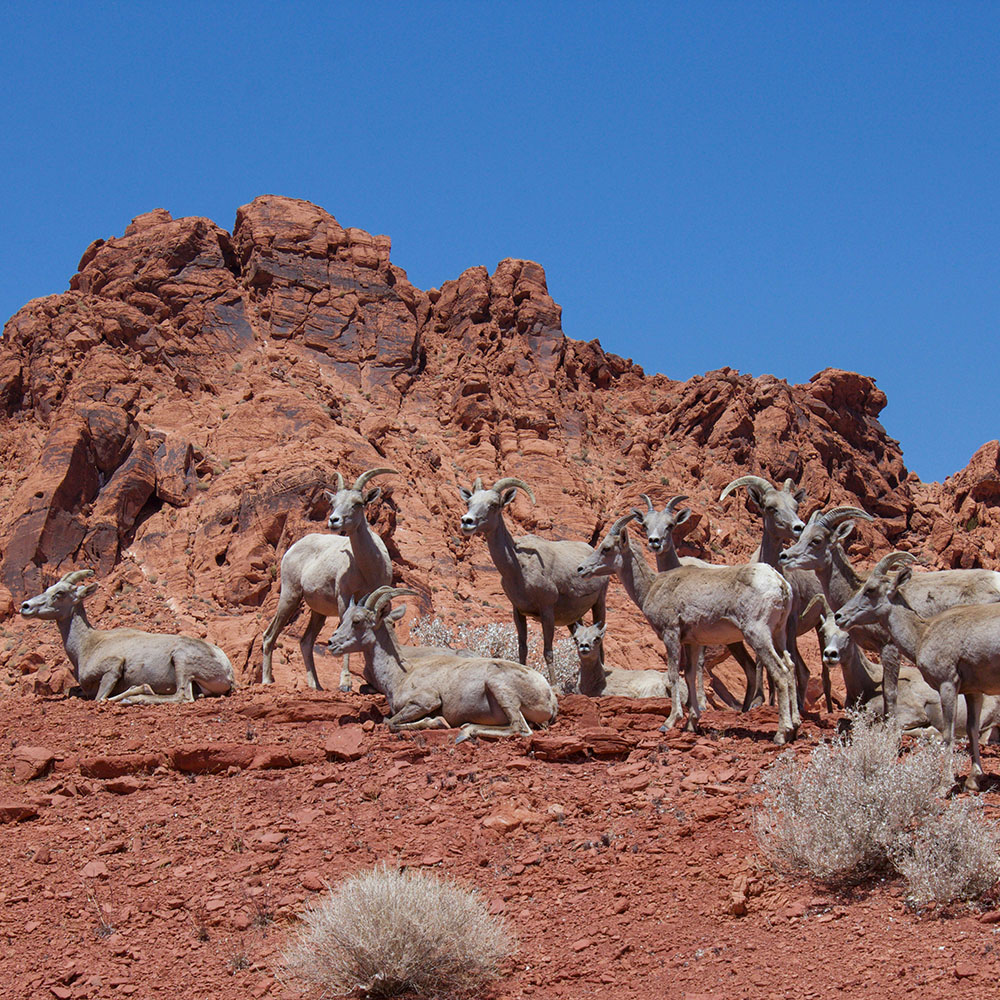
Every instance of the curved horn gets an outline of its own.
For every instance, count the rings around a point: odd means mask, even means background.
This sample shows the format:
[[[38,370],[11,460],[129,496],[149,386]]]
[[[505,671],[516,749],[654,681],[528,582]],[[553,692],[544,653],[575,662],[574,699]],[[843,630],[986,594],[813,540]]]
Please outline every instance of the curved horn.
[[[59,582],[64,583],[75,584],[89,577],[94,575],[94,570],[90,569],[83,569],[81,570],[71,571],[63,576]]]
[[[360,492],[369,481],[377,475],[388,474],[399,474],[396,470],[389,468],[376,468],[362,473],[358,478],[353,487],[354,490]]]
[[[919,561],[910,552],[895,551],[888,554],[881,559],[871,571],[871,576],[878,574],[883,575],[898,564],[909,565]]]
[[[792,492],[795,485],[794,480],[790,477],[784,481],[782,488],[784,492]]]
[[[637,519],[635,513],[631,512],[628,514],[620,517],[616,520],[608,531],[608,535],[619,535],[622,529],[630,522]]]
[[[652,513],[655,509],[654,505],[648,495],[644,494],[640,494],[640,498],[646,502],[648,508],[647,513]]]
[[[512,487],[521,488],[528,496],[534,505],[535,499],[532,489],[523,480],[513,477],[505,477],[500,479],[493,485],[492,490],[498,493],[507,488]]]
[[[875,521],[874,517],[866,512],[856,507],[846,506],[841,507],[836,507],[821,515],[824,526],[831,528],[835,527],[844,521],[854,518],[859,518],[870,521]]]
[[[372,610],[377,600],[381,598],[384,594],[393,590],[391,586],[387,585],[383,585],[370,593],[364,600],[364,607],[369,610]]]
[[[684,495],[675,495],[669,499],[664,510],[668,512],[673,512],[677,504],[678,504],[688,499],[688,496]]]
[[[738,478],[729,483],[722,492],[719,498],[720,502],[728,496],[736,489],[742,486],[754,486],[763,491],[770,490],[774,487],[766,480],[761,477],[752,475],[746,475]]]
[[[818,604],[821,605],[823,616],[827,617],[833,613],[825,595],[821,593],[814,596],[807,605],[802,613],[801,618],[806,619],[814,606]]]
[[[482,490],[482,481],[481,477],[477,477],[474,482],[472,488],[473,492],[477,492]]]
[[[345,488],[345,482],[341,473],[339,471],[336,473],[337,481],[337,492],[342,492]]]
[[[379,590],[384,591],[381,595],[375,602],[371,609],[377,617],[383,607],[394,598],[398,596],[410,595],[417,596],[417,592],[411,589],[403,588],[379,588]]]

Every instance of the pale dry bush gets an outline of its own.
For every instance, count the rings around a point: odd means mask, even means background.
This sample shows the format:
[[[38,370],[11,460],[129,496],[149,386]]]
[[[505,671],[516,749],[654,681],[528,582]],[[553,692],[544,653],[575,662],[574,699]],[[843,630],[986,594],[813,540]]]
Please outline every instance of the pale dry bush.
[[[479,626],[460,625],[453,629],[437,617],[424,616],[414,620],[409,626],[410,642],[423,645],[448,647],[467,650],[477,656],[518,661],[517,632],[512,624],[491,623]],[[553,643],[553,668],[556,686],[566,692],[577,690],[579,667],[575,644],[570,638]],[[530,666],[544,673],[544,661],[541,641],[536,631],[528,630],[528,661]]]
[[[513,939],[500,921],[490,916],[478,895],[453,882],[420,872],[392,870],[384,866],[349,877],[304,914],[300,928],[282,955],[283,971],[335,995],[356,991],[366,997],[392,997],[410,991],[437,996],[474,995],[481,992],[499,975],[498,966],[514,949]]]
[[[938,793],[947,762],[940,741],[919,743],[900,759],[900,731],[897,725],[876,720],[870,713],[852,713],[851,735],[819,744],[805,761],[784,753],[762,776],[763,803],[754,818],[758,842],[775,867],[782,870],[807,873],[823,879],[851,881],[892,869],[892,854],[900,849],[900,839],[926,818],[939,815],[943,805]]]
[[[951,800],[941,815],[924,822],[894,854],[893,862],[907,882],[909,900],[918,905],[933,901],[944,902],[975,899],[989,889],[1000,879],[1000,830],[995,823],[985,820],[981,813],[982,805],[977,799]]]

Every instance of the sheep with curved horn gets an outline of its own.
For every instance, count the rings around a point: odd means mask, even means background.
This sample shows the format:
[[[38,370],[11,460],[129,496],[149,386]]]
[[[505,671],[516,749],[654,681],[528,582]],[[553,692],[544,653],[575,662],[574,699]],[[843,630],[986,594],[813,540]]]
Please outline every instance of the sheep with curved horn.
[[[530,734],[529,722],[544,726],[554,720],[558,706],[554,692],[540,673],[521,664],[498,658],[462,657],[445,655],[406,659],[392,627],[405,613],[405,605],[390,612],[390,602],[396,597],[416,593],[412,590],[383,586],[372,592],[359,604],[352,600],[327,647],[332,654],[362,652],[374,686],[386,695],[391,715],[386,722],[391,730],[462,727],[459,742],[473,735],[495,738]]]
[[[794,689],[794,672],[783,643],[790,599],[789,585],[775,569],[760,563],[737,566],[682,566],[678,561],[671,536],[666,549],[672,568],[655,574],[628,538],[626,527],[636,516],[632,513],[617,519],[593,554],[577,568],[582,577],[616,575],[666,646],[670,671],[672,710],[663,728],[668,730],[682,715],[679,678],[682,645],[693,647],[686,666],[690,728],[696,728],[699,715],[694,672],[700,646],[710,643],[730,643],[744,638],[764,664],[777,691],[778,727],[774,740],[781,745],[793,736],[800,720]],[[677,523],[684,523],[691,511],[684,509],[677,512]]]
[[[350,599],[392,582],[392,565],[386,546],[367,521],[364,509],[381,496],[381,488],[364,489],[374,476],[399,473],[389,468],[375,468],[362,473],[350,489],[345,488],[343,476],[337,471],[337,493],[325,492],[332,508],[327,523],[333,534],[310,533],[297,541],[285,552],[281,562],[281,585],[277,611],[263,636],[262,683],[273,683],[271,657],[277,638],[304,601],[309,609],[310,618],[300,643],[308,684],[313,689],[321,689],[314,662],[313,647],[327,617],[334,615],[342,617]],[[349,691],[351,687],[349,659],[345,656],[340,677],[340,690]]]
[[[77,680],[85,695],[98,701],[107,700],[149,704],[194,701],[196,688],[206,694],[228,694],[234,686],[234,675],[230,661],[218,646],[199,638],[170,634],[151,633],[132,628],[96,629],[89,624],[84,608],[84,600],[97,589],[96,582],[84,582],[94,575],[91,569],[71,571],[39,595],[24,601],[19,609],[22,617],[56,621]]]
[[[586,542],[569,540],[552,541],[532,535],[511,536],[503,517],[503,508],[512,503],[519,488],[534,502],[533,491],[522,479],[504,476],[488,489],[483,488],[481,479],[477,478],[471,489],[460,488],[459,493],[469,506],[461,521],[461,530],[467,537],[479,533],[484,534],[493,561],[500,573],[502,587],[511,604],[518,638],[518,658],[522,664],[527,662],[527,618],[541,621],[543,636],[543,652],[549,683],[554,682],[553,659],[554,630],[556,626],[566,626],[581,619],[589,609],[595,622],[604,621],[607,580],[585,581],[576,574],[576,566],[594,550]]]
[[[875,520],[871,515],[855,507],[839,506],[824,512],[815,512],[796,543],[781,553],[781,564],[789,569],[814,571],[830,604],[835,611],[843,606],[866,581],[854,568],[843,548],[856,519]],[[1000,603],[1000,572],[983,569],[954,569],[914,574],[901,589],[901,594],[918,615],[929,618],[947,609],[963,605]],[[895,715],[901,651],[885,626],[878,621],[851,629],[853,638],[867,650],[877,653],[882,664],[884,709],[887,715]]]
[[[943,720],[943,743],[950,749],[955,733],[957,696],[964,695],[967,709],[967,728],[972,767],[965,784],[968,790],[977,791],[982,775],[979,740],[982,709],[985,695],[1000,695],[1000,603],[955,606],[930,617],[923,617],[913,608],[902,590],[911,579],[915,557],[910,553],[896,551],[882,558],[857,592],[835,614],[836,624],[846,630],[869,623],[878,623],[888,630],[894,642],[908,659],[912,660],[927,683],[939,693]],[[948,752],[948,785],[952,780],[951,765],[952,757]]]

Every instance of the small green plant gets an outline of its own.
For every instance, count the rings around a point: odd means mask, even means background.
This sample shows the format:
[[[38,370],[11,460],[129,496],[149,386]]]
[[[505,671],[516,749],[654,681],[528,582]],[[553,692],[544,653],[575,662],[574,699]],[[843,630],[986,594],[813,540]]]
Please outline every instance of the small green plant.
[[[513,950],[513,940],[500,921],[490,916],[479,896],[448,880],[410,869],[401,873],[384,866],[349,877],[303,915],[302,923],[282,957],[283,971],[335,995],[356,992],[369,997],[392,997],[411,992],[434,996],[479,995],[498,977],[500,964]]]

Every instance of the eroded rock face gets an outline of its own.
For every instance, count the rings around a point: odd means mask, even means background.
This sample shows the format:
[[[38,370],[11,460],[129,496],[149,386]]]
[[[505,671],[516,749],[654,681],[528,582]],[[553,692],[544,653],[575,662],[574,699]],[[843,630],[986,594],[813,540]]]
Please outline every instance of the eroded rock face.
[[[459,486],[516,474],[534,486],[536,506],[520,496],[508,512],[513,531],[592,541],[644,491],[658,501],[685,492],[694,511],[682,551],[716,561],[743,560],[759,543],[759,522],[738,496],[718,504],[721,487],[741,473],[798,481],[809,491],[804,513],[821,504],[858,504],[880,519],[860,528],[855,557],[863,563],[891,547],[910,548],[934,566],[991,564],[1000,527],[1000,445],[989,443],[946,484],[922,484],[906,471],[900,449],[877,421],[886,397],[867,376],[827,368],[801,387],[723,369],[679,383],[565,335],[540,264],[505,259],[493,270],[474,266],[438,289],[419,291],[390,259],[390,240],[340,225],[332,215],[306,202],[266,195],[239,209],[232,235],[205,219],[174,219],[162,209],[138,217],[121,237],[93,242],[66,292],[31,301],[8,322],[0,348],[0,608],[15,639],[0,655],[9,682],[28,686],[36,668],[26,651],[42,649],[51,665],[65,662],[52,627],[10,618],[20,602],[72,567],[93,566],[103,585],[88,606],[94,622],[208,634],[227,650],[244,684],[259,670],[259,635],[277,606],[280,556],[303,533],[325,530],[327,486],[377,465],[395,468],[369,513],[390,549],[399,581],[419,591],[412,610],[458,622],[509,621],[509,609],[482,539],[461,536]],[[609,657],[638,666],[659,665],[655,639],[614,582],[610,592]],[[280,684],[302,683],[297,643],[289,638],[274,659]],[[321,658],[321,675],[337,668]]]

